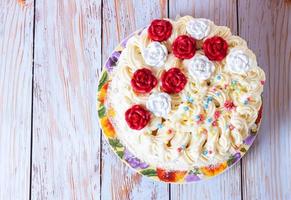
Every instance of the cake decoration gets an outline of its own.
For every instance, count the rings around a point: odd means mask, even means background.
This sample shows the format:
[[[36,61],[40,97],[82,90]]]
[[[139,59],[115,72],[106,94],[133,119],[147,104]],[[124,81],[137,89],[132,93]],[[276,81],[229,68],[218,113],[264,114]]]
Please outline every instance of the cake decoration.
[[[235,108],[236,107],[233,102],[234,101],[227,100],[226,102],[225,100],[224,106],[227,110],[231,110]]]
[[[218,36],[213,36],[215,37],[208,38],[204,41],[203,45],[203,49],[205,54],[208,58],[209,60],[216,61],[220,61],[224,59],[227,53],[228,48],[228,44],[227,43],[223,38]]]
[[[170,70],[163,72],[162,77],[161,75],[162,86],[162,90],[170,94],[178,93],[183,90],[187,82],[187,78],[179,68],[171,68]]]
[[[194,19],[189,21],[186,25],[186,27],[187,33],[188,33],[194,38],[197,40],[200,40],[208,36],[211,28],[211,22],[209,20],[201,18],[197,18],[199,19]]]
[[[158,19],[151,21],[151,24],[148,29],[148,34],[149,38],[153,40],[153,41],[157,41],[161,42],[166,40],[171,36],[172,32],[172,27],[171,23],[167,20],[163,20]]]
[[[265,73],[258,65],[254,53],[249,49],[245,40],[232,34],[229,28],[216,25],[210,20],[185,16],[176,20],[166,19],[153,20],[150,25],[132,34],[119,45],[106,62],[98,86],[98,114],[103,132],[111,147],[122,160],[141,174],[160,181],[181,183],[204,180],[219,174],[235,164],[247,151],[253,142],[261,122],[263,101],[262,94],[265,81]]]
[[[162,117],[167,118],[168,113],[171,111],[171,97],[166,93],[161,92],[159,93],[152,93],[149,97],[146,103],[146,105],[147,109],[151,111],[154,115],[158,117]],[[161,128],[161,123],[160,126]]]
[[[249,71],[251,67],[255,66],[256,64],[254,60],[254,56],[251,52],[246,49],[244,50],[240,48],[232,48],[226,58],[226,67],[229,71],[234,73],[243,74]]]
[[[139,70],[135,71],[131,80],[131,85],[134,91],[138,93],[147,93],[149,92],[157,85],[158,81],[157,79],[150,70],[146,68],[141,68],[143,69],[137,69]]]
[[[202,55],[195,55],[192,59],[188,60],[185,61],[185,65],[186,65],[191,76],[195,79],[197,79],[201,81],[206,80],[210,78],[215,69],[215,67],[214,65],[206,56]]]
[[[196,50],[196,43],[195,39],[190,36],[186,35],[179,35],[175,40],[172,45],[173,54],[178,58],[183,59],[188,59],[192,58],[195,54]]]
[[[168,51],[166,47],[160,43],[158,42],[151,42],[143,51],[143,57],[145,61],[146,64],[155,67],[161,67],[165,62],[167,58]]]
[[[150,121],[150,117],[151,115],[149,111],[148,111],[140,105],[133,105],[132,107],[128,109],[125,113],[125,119],[127,123],[130,128],[136,130],[140,130],[144,128],[148,123]]]

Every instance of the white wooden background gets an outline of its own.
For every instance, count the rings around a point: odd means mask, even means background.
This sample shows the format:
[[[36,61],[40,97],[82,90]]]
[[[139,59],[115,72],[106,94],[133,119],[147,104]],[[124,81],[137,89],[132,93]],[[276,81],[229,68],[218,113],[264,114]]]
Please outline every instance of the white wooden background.
[[[139,200],[150,199],[181,199],[185,200],[198,199],[226,199],[237,200],[241,199],[276,200],[291,200],[291,7],[291,0],[0,0],[0,199],[7,200],[46,199],[135,199]],[[173,185],[154,182],[135,173],[121,162],[110,150],[103,138],[97,122],[96,101],[96,93],[98,77],[104,61],[120,40],[133,31],[149,23],[153,18],[187,15],[209,18],[217,24],[229,26],[233,32],[245,38],[258,57],[258,62],[266,72],[267,81],[265,85],[264,100],[264,118],[259,135],[254,145],[240,163],[222,175],[206,182],[186,185]]]

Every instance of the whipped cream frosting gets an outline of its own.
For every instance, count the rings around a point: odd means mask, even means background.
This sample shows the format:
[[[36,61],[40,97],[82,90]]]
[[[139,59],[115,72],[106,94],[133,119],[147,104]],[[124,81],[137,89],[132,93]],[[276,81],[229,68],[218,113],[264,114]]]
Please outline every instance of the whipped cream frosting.
[[[171,98],[167,93],[161,92],[159,93],[152,93],[149,97],[146,103],[146,105],[147,109],[151,111],[154,115],[158,117],[162,117],[167,118],[167,116],[171,109]]]
[[[184,61],[187,68],[191,76],[195,79],[197,79],[201,81],[206,80],[210,78],[215,69],[215,67],[214,65],[206,56],[202,55],[196,54],[192,59]]]
[[[158,42],[151,42],[148,46],[143,49],[143,57],[145,61],[146,64],[155,67],[161,67],[165,62],[165,61],[167,58],[168,51],[166,47],[160,43]]]
[[[233,36],[228,28],[221,26],[217,26],[210,22],[211,28],[209,29],[206,22],[202,22],[201,28],[187,28],[190,22],[197,20],[187,15],[175,21],[169,20],[173,26],[172,36],[164,43],[152,42],[148,39],[147,29],[135,35],[129,40],[118,61],[117,66],[113,71],[107,95],[106,106],[116,112],[112,120],[118,138],[124,146],[138,158],[152,166],[170,170],[187,170],[199,167],[213,165],[226,161],[242,145],[244,140],[249,134],[249,130],[253,127],[262,103],[261,95],[263,91],[262,83],[265,79],[265,75],[262,69],[257,66],[256,59],[252,52],[247,47],[245,41],[237,36]],[[167,51],[167,47],[171,53],[171,50],[166,43],[172,43],[177,35],[197,33],[196,38],[209,37],[216,35],[224,38],[229,45],[229,53],[225,61],[219,62],[210,62],[198,49],[195,57],[189,60],[180,60]],[[152,90],[150,94],[141,95],[136,93],[132,90],[130,82],[134,72],[144,66],[145,62],[159,81],[159,85]],[[161,89],[160,77],[164,71],[173,67],[179,67],[187,78],[187,83],[184,89],[178,94],[165,94]],[[129,128],[124,118],[124,112],[134,104],[140,104],[146,106],[152,113],[151,122],[141,130],[133,130]],[[235,105],[235,109],[229,109],[224,106],[226,101],[231,101]],[[194,23],[195,27],[201,27]],[[246,77],[242,72],[247,73]]]
[[[193,37],[198,40],[200,40],[206,37],[209,33],[211,28],[211,24],[209,20],[201,18],[196,18],[198,19],[193,19],[189,21],[186,25],[186,27],[187,33],[188,33]]]

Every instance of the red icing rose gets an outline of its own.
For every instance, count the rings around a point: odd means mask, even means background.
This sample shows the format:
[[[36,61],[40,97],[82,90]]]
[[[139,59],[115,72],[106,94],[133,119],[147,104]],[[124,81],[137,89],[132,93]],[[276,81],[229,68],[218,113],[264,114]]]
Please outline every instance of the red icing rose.
[[[178,58],[183,59],[188,59],[192,58],[195,54],[196,50],[196,43],[195,39],[189,36],[185,35],[180,35],[180,36],[176,38],[172,45],[173,54]]]
[[[132,107],[128,109],[125,113],[125,119],[127,123],[130,128],[136,130],[140,130],[146,126],[150,120],[150,116],[151,116],[150,112],[144,108],[140,105],[133,105]]]
[[[154,75],[152,74],[151,70],[144,68],[143,68],[134,72],[133,76],[131,80],[131,84],[133,88],[134,91],[138,93],[147,93],[149,92],[157,85],[158,81]]]
[[[148,28],[148,32],[149,38],[150,38],[155,41],[159,41],[159,42],[167,40],[171,35],[172,33],[172,26],[170,22],[166,20],[164,20],[156,19],[152,21],[150,27]]]
[[[223,38],[218,36],[214,36],[214,37],[206,39],[203,44],[203,49],[205,54],[208,58],[210,60],[215,61],[219,61],[223,60],[226,56],[228,48],[228,44],[227,43]]]
[[[183,90],[187,82],[187,78],[186,77],[179,68],[172,68],[169,70],[164,72],[161,77],[163,91],[164,91],[171,94],[172,93],[177,93]]]

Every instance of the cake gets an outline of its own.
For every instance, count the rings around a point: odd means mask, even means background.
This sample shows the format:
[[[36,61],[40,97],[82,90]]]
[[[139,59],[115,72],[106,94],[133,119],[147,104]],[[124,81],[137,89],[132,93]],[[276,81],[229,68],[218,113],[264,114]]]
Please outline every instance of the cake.
[[[107,61],[98,85],[98,112],[102,129],[112,148],[122,160],[143,175],[166,182],[188,182],[206,179],[221,173],[238,161],[245,153],[253,142],[261,120],[262,110],[262,95],[265,78],[264,72],[258,65],[254,53],[249,49],[245,40],[238,36],[233,35],[228,27],[215,25],[211,20],[184,16],[175,21],[170,19],[154,19],[150,25],[135,32],[122,42],[111,55]]]

